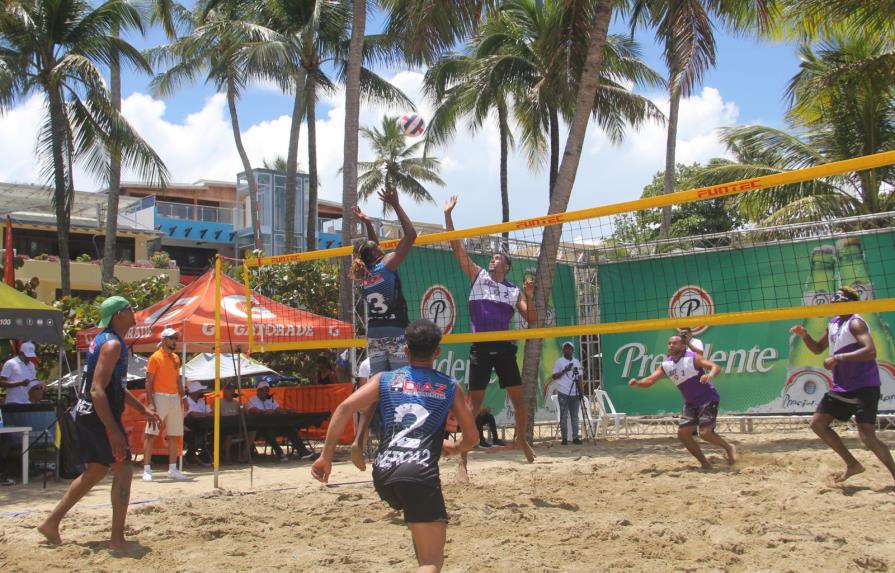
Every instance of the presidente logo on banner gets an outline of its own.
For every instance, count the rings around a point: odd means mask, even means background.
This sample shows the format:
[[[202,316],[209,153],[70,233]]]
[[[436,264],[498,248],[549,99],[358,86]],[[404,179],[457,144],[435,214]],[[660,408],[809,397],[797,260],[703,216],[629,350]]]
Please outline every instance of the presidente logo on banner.
[[[715,304],[713,299],[707,290],[697,285],[685,285],[677,290],[672,296],[669,302],[668,312],[670,318],[687,318],[710,315],[715,313]],[[700,334],[708,330],[707,326],[694,327],[692,331],[695,334]]]
[[[420,316],[433,322],[441,328],[443,334],[447,334],[451,333],[455,323],[457,314],[455,301],[448,288],[443,285],[435,284],[428,288],[424,293],[421,299],[420,308]]]

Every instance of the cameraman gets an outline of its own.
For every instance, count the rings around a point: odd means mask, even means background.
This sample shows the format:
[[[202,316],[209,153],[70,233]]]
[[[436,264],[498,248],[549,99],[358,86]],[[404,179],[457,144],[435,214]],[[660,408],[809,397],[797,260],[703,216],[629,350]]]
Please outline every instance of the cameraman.
[[[570,413],[573,438],[572,443],[578,445],[582,443],[579,437],[579,396],[580,389],[577,383],[582,371],[582,366],[578,359],[574,358],[574,344],[570,341],[565,341],[562,346],[563,355],[555,361],[551,379],[556,382],[556,387],[560,412],[560,424],[562,440],[562,445],[568,445],[567,419]]]

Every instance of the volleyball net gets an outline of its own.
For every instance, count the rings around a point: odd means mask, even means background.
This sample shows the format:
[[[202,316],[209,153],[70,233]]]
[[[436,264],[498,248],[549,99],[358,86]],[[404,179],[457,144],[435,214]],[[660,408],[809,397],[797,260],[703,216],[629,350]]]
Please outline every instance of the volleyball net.
[[[835,220],[817,220],[770,228],[750,226],[724,233],[646,241],[627,231],[631,222],[654,210],[707,201],[723,202],[724,208],[737,209],[737,200],[751,193],[774,193],[774,189],[826,178],[838,177],[895,164],[895,151],[808,168],[658,196],[512,222],[420,235],[398,271],[409,319],[429,318],[443,328],[445,344],[566,337],[690,327],[698,330],[713,326],[860,313],[895,312],[895,213]],[[251,352],[340,348],[365,345],[363,325],[338,322],[333,293],[326,291],[322,274],[347,282],[351,278],[337,275],[340,263],[353,255],[351,245],[333,249],[246,260],[244,275]],[[530,329],[521,313],[515,311],[508,329],[476,333],[473,322],[481,320],[481,301],[526,299],[526,283],[539,281],[537,263],[544,228],[559,225],[563,231],[547,307],[537,309],[544,327]],[[320,282],[319,296],[295,303],[303,310],[278,305],[275,312],[251,295],[253,291],[278,302],[290,302],[289,284],[302,279]],[[510,266],[502,288],[488,270],[494,253],[507,253]],[[855,286],[862,296],[860,301],[832,303],[832,295],[839,286]],[[360,283],[355,281],[357,315],[364,316],[381,302],[374,297],[364,301]],[[477,281],[468,270],[482,268],[491,280]],[[398,238],[379,242],[384,252],[396,247]],[[461,195],[460,202],[475,200]]]

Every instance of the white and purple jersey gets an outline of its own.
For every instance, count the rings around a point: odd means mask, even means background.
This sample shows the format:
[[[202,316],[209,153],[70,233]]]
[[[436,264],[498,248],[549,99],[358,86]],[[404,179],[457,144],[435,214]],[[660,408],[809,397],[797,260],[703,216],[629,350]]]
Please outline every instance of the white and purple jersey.
[[[881,382],[878,367],[876,360],[867,360],[851,362],[838,362],[833,369],[833,384],[831,390],[835,392],[846,392],[868,387],[881,387]],[[849,328],[850,321],[857,320],[864,322],[869,331],[869,326],[857,313],[843,320],[838,316],[831,319],[828,325],[829,356],[841,353],[847,353],[859,349],[861,345]]]
[[[520,289],[515,285],[505,280],[499,283],[493,280],[486,269],[481,269],[472,284],[468,300],[468,308],[471,322],[472,332],[488,332],[509,330],[510,324],[516,310],[516,306],[520,296]]]
[[[691,351],[686,351],[676,363],[669,354],[662,363],[662,367],[666,375],[674,382],[681,393],[687,406],[701,406],[713,402],[720,401],[720,396],[716,388],[711,382],[705,383],[700,382],[700,378],[706,373],[703,369],[697,367],[695,361],[697,354]]]

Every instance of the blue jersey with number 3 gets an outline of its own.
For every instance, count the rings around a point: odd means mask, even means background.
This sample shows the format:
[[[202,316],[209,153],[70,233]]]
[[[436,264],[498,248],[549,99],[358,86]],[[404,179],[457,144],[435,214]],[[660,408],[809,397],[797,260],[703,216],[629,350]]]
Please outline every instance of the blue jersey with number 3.
[[[367,309],[367,336],[371,338],[378,338],[397,335],[393,332],[395,327],[402,329],[406,327],[408,323],[407,306],[402,291],[400,278],[397,272],[390,269],[381,261],[375,264],[370,270],[370,275],[363,283],[363,296]],[[379,334],[376,329],[387,329]]]
[[[385,372],[380,375],[379,392],[379,405],[382,422],[382,435],[379,450],[373,465],[373,478],[378,483],[387,484],[399,482],[424,483],[439,479],[438,461],[442,450],[445,423],[454,400],[457,384],[455,380],[433,369],[408,366],[392,372]]]

